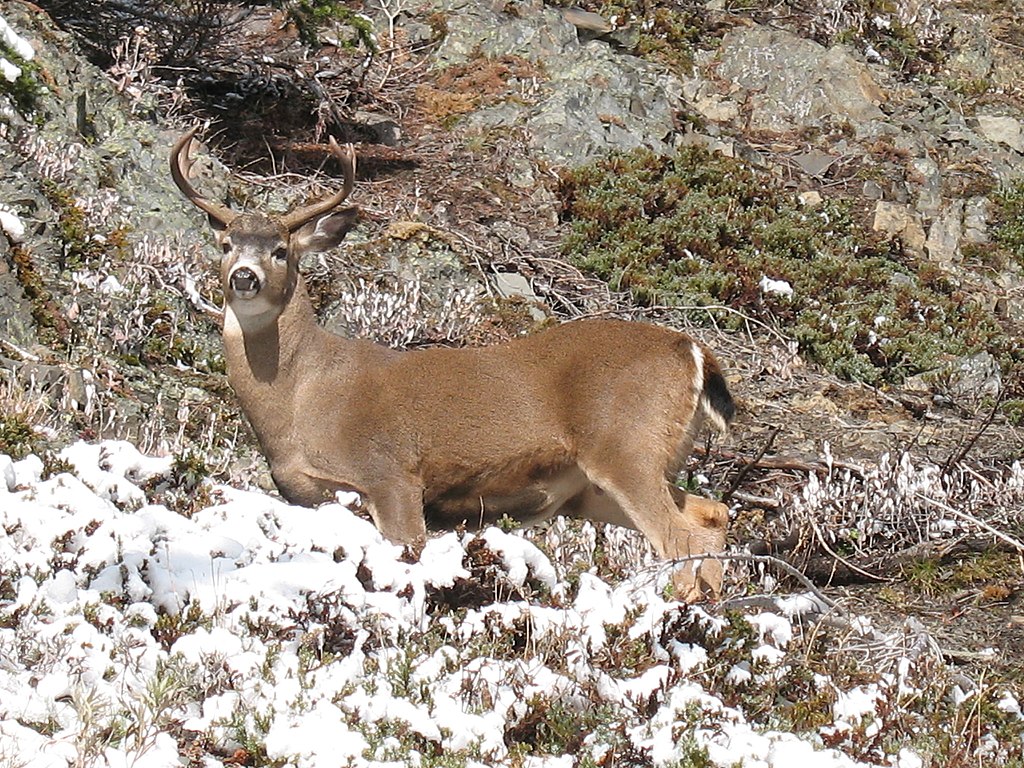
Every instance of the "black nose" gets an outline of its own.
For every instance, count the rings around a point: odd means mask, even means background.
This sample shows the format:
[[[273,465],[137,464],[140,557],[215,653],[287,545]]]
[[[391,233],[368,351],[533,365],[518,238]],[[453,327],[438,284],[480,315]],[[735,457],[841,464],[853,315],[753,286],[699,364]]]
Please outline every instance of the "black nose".
[[[233,290],[241,294],[254,294],[260,290],[260,282],[258,277],[252,269],[245,267],[241,267],[231,273],[230,280],[230,285]]]

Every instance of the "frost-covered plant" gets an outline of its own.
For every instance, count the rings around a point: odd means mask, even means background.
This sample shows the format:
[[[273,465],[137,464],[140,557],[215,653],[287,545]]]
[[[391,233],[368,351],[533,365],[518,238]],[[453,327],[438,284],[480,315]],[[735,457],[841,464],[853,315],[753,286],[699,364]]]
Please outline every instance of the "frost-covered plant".
[[[406,347],[415,343],[431,343],[450,342],[462,337],[482,320],[481,293],[478,289],[467,287],[452,290],[442,301],[432,300],[424,293],[422,280],[418,277],[381,283],[358,278],[343,291],[327,313],[332,319],[332,324],[342,328],[347,335],[358,338],[369,338],[396,348]]]
[[[855,555],[859,558],[875,558],[909,549],[916,545],[966,533],[1000,535],[1000,529],[1020,524],[1007,520],[1006,514],[1024,502],[1024,473],[1019,462],[988,479],[969,471],[946,471],[928,462],[916,462],[909,453],[882,456],[876,469],[857,470],[833,465],[826,445],[827,474],[821,478],[812,473],[799,494],[794,497],[787,520],[792,529],[801,531],[811,549],[824,545],[839,554]],[[1003,532],[1004,539],[1014,542],[1012,537]]]
[[[9,738],[23,753],[90,766],[175,764],[184,753],[199,763],[225,757],[236,763],[371,767],[388,760],[423,766],[610,765],[745,765],[771,754],[774,766],[811,762],[819,766],[1015,764],[1022,756],[1024,725],[1017,692],[994,676],[977,685],[950,670],[918,630],[883,635],[862,619],[809,624],[821,613],[807,596],[765,599],[745,615],[667,601],[649,574],[628,571],[609,579],[598,551],[610,543],[591,527],[579,545],[568,527],[551,538],[551,557],[522,537],[492,528],[481,533],[451,532],[429,539],[418,559],[382,539],[372,525],[338,502],[313,510],[289,506],[262,493],[221,488],[188,519],[154,502],[145,490],[171,470],[172,460],[144,457],[126,443],[76,444],[61,452],[70,472],[44,481],[31,457],[0,469],[18,478],[18,491],[0,485],[0,630],[0,687],[25,694],[0,698],[0,747]],[[473,577],[483,564],[513,588],[491,589],[466,606],[438,603],[436,593]],[[579,565],[595,563],[564,582],[555,562]],[[1005,483],[1024,492],[1024,475],[1018,467]]]

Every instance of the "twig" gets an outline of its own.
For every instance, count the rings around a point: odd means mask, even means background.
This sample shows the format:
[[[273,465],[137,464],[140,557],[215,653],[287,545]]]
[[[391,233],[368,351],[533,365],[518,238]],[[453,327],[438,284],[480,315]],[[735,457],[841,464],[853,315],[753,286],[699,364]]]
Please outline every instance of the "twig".
[[[1005,387],[1001,387],[999,392],[993,405],[987,416],[971,438],[965,443],[961,449],[951,454],[941,468],[941,475],[946,476],[953,465],[961,462],[977,442],[993,421],[1004,398],[1006,391]]]
[[[743,464],[740,468],[730,486],[721,497],[721,502],[726,503],[731,498],[749,472],[757,465],[772,446],[777,436],[781,430],[781,425],[775,425],[759,451],[752,460]]]
[[[0,339],[0,343],[24,359],[30,362],[39,362],[41,358],[25,350],[11,342],[5,339]]]
[[[812,516],[808,516],[808,521],[817,540],[822,549],[837,562],[841,563],[850,570],[874,581],[885,582],[892,583],[895,579],[874,574],[861,568],[835,552],[827,543],[820,529],[814,520]]]
[[[822,460],[810,461],[794,457],[781,455],[773,457],[762,457],[755,462],[742,454],[721,450],[715,452],[720,458],[741,463],[753,462],[754,467],[762,469],[790,470],[811,473],[819,473],[823,474],[829,472],[829,467]],[[850,472],[858,478],[863,479],[864,471],[862,467],[851,463],[833,459],[832,466]],[[692,453],[699,454],[704,450],[702,446],[697,445]]]
[[[919,493],[915,493],[915,498],[938,508],[947,513],[966,521],[983,529],[1011,546],[1019,552],[1024,552],[1024,544],[987,523],[973,516],[962,512],[950,506]]]

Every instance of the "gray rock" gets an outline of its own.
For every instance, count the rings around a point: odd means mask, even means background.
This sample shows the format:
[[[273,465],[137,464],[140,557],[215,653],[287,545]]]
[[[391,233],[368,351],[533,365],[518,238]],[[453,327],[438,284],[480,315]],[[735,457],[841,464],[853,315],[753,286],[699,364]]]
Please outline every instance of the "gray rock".
[[[998,395],[1002,385],[1000,367],[994,357],[988,352],[982,352],[963,357],[950,364],[947,368],[949,394],[956,398],[974,401],[983,397],[994,397]]]
[[[842,45],[827,49],[818,44],[782,30],[753,25],[730,31],[723,40],[718,56],[718,75],[745,90],[750,108],[749,129],[780,132],[820,125],[845,119],[855,125],[884,117],[878,105],[885,101],[885,95],[867,66],[858,60]]]
[[[531,284],[525,277],[517,273],[495,272],[492,278],[493,284],[498,294],[504,298],[518,298],[526,300],[530,315],[534,321],[542,321],[547,317],[546,313],[540,308],[543,304],[543,300],[535,293]]]
[[[612,150],[627,150],[645,146],[660,151],[669,151],[682,87],[677,78],[646,61],[614,51],[610,45],[600,39],[581,44],[574,27],[560,11],[537,4],[525,4],[515,16],[475,3],[449,3],[449,33],[435,57],[439,65],[461,63],[480,53],[488,56],[517,55],[541,65],[547,76],[527,98],[529,104],[507,103],[482,109],[466,117],[463,123],[468,130],[523,129],[535,156],[553,164],[576,164]]]
[[[964,206],[963,233],[963,241],[974,244],[983,244],[989,242],[989,229],[988,224],[991,213],[991,203],[986,197],[977,196],[968,199]]]
[[[823,178],[831,166],[835,163],[837,158],[827,153],[816,150],[809,150],[809,151],[794,155],[792,159],[807,175],[819,178]]]
[[[940,264],[948,265],[960,259],[959,245],[963,230],[962,226],[964,206],[964,200],[952,200],[934,219],[929,229],[925,249],[929,259]]]
[[[911,163],[911,169],[919,182],[916,186],[918,194],[916,208],[925,217],[933,217],[939,210],[942,203],[942,179],[938,164],[931,157],[917,157]]]
[[[978,131],[990,141],[1003,144],[1020,153],[1024,153],[1024,127],[1020,121],[1015,118],[1004,115],[977,114]]]

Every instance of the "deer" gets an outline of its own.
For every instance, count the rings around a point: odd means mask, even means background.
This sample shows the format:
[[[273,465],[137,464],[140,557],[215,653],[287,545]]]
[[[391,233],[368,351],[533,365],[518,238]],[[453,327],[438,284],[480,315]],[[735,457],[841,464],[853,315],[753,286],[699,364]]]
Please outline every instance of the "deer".
[[[429,530],[491,525],[506,518],[530,526],[560,515],[636,529],[648,539],[659,559],[676,562],[672,577],[674,595],[687,603],[719,598],[724,577],[720,554],[725,547],[729,510],[726,504],[683,492],[675,482],[704,423],[724,433],[737,410],[720,366],[710,350],[684,333],[651,323],[608,318],[572,320],[505,342],[482,346],[397,349],[332,333],[319,324],[299,266],[302,256],[336,248],[359,220],[359,207],[343,205],[355,186],[355,151],[330,139],[328,149],[343,171],[343,185],[336,193],[278,216],[238,212],[197,192],[188,178],[194,161],[188,158],[198,125],[178,138],[169,154],[172,179],[185,198],[206,214],[221,252],[220,281],[224,299],[222,335],[228,381],[255,434],[281,496],[291,504],[314,507],[352,490],[384,538],[421,552]]]

